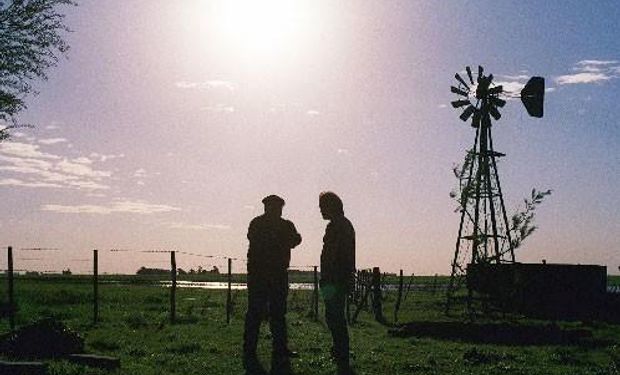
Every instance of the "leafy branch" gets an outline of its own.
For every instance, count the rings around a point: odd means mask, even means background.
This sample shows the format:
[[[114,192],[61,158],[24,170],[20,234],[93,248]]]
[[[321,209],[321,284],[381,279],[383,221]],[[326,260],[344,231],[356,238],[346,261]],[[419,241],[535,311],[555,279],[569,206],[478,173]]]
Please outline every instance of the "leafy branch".
[[[24,99],[29,94],[37,94],[32,85],[32,81],[38,79],[47,80],[46,72],[50,67],[56,66],[60,56],[65,56],[70,46],[62,39],[62,33],[70,31],[64,23],[65,15],[56,9],[61,5],[75,5],[74,0],[13,0],[11,1],[0,1],[0,55],[0,121],[11,125],[0,130],[0,140],[8,138],[10,129],[19,127],[16,118],[17,113],[26,108]]]
[[[542,203],[545,197],[551,194],[553,190],[539,191],[534,188],[531,193],[531,197],[523,199],[525,207],[511,216],[510,230],[511,234],[511,244],[513,249],[520,247],[524,239],[530,236],[538,227],[533,224],[536,207]]]

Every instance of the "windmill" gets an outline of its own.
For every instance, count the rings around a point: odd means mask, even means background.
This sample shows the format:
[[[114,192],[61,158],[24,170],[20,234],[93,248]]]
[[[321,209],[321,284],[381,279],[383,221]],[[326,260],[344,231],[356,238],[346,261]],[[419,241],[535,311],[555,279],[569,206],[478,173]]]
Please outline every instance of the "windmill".
[[[456,72],[457,86],[451,86],[451,92],[458,95],[458,99],[450,103],[454,108],[463,110],[459,117],[464,122],[471,121],[471,125],[475,130],[474,146],[467,153],[460,178],[460,211],[461,215],[447,296],[446,310],[449,309],[455,291],[461,288],[468,264],[490,264],[515,263],[514,244],[512,240],[497,167],[497,159],[506,156],[494,149],[492,134],[492,119],[496,121],[502,117],[499,109],[506,105],[506,100],[502,98],[510,97],[510,93],[505,92],[502,86],[493,84],[493,74],[485,75],[483,69],[480,65],[475,80],[471,68],[466,66],[467,81]],[[532,77],[520,92],[520,98],[530,116],[539,118],[543,117],[544,77]]]

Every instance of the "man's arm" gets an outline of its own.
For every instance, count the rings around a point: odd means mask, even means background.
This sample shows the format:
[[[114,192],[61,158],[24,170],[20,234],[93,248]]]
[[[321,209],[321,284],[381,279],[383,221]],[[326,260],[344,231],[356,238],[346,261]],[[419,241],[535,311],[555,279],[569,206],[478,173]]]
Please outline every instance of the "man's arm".
[[[297,246],[302,242],[302,238],[300,234],[297,232],[296,228],[292,222],[288,221],[289,226],[288,247],[289,248],[291,249]]]

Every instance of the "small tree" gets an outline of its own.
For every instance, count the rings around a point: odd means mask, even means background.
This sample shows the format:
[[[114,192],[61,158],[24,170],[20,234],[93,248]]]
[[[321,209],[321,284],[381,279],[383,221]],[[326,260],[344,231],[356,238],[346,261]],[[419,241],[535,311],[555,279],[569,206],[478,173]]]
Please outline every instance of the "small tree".
[[[531,193],[531,197],[523,199],[525,206],[513,214],[510,221],[508,229],[511,235],[511,246],[513,250],[519,248],[524,240],[532,234],[538,227],[533,225],[535,212],[536,207],[542,203],[545,197],[551,194],[553,190],[539,191],[534,188]],[[474,178],[469,179],[468,177],[474,161],[475,154],[474,150],[468,150],[463,165],[455,165],[452,170],[459,183],[458,187],[454,189],[450,193],[450,197],[456,200],[459,205],[455,210],[456,213],[465,208],[467,202],[475,193],[477,187],[477,183]]]
[[[57,8],[61,5],[76,5],[73,0],[10,0],[0,2],[0,122],[4,122],[7,126],[0,130],[0,141],[9,137],[9,130],[17,127],[26,126],[17,122],[16,115],[26,107],[24,100],[28,94],[38,94],[32,87],[32,81],[36,79],[47,79],[46,70],[56,65],[60,56],[66,56],[69,47],[60,34],[70,31],[64,23],[64,14],[59,12]]]

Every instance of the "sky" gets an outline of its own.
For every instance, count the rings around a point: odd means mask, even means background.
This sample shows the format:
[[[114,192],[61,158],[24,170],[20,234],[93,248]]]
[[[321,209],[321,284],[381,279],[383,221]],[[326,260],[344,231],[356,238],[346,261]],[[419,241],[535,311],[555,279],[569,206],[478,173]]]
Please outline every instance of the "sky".
[[[506,154],[498,167],[508,214],[519,210],[532,188],[554,191],[536,211],[537,230],[515,254],[519,262],[605,264],[609,273],[617,274],[620,266],[620,136],[618,99],[620,90],[620,4],[616,1],[363,1],[111,0],[80,2],[80,6],[64,8],[71,33],[64,35],[72,50],[49,73],[49,80],[34,83],[40,94],[27,98],[28,107],[19,117],[36,128],[19,130],[10,141],[0,143],[0,226],[4,246],[14,246],[16,270],[90,272],[91,249],[100,249],[100,273],[133,273],[141,266],[167,268],[169,255],[150,251],[181,250],[176,262],[182,268],[224,266],[226,260],[207,256],[234,257],[233,272],[245,271],[248,221],[262,213],[261,198],[272,193],[285,198],[284,216],[294,222],[304,241],[292,253],[292,266],[318,265],[325,225],[318,208],[318,193],[328,189],[340,195],[357,235],[357,266],[421,275],[449,274],[460,218],[449,192],[457,185],[451,168],[463,159],[475,136],[472,128],[457,117],[461,113],[450,106],[455,73],[481,64],[506,89],[517,93],[530,76],[546,77],[545,117],[541,119],[530,118],[519,100],[509,100],[493,130],[495,149]],[[0,256],[0,268],[6,268],[6,260]],[[57,249],[44,251],[24,250],[32,248]]]

